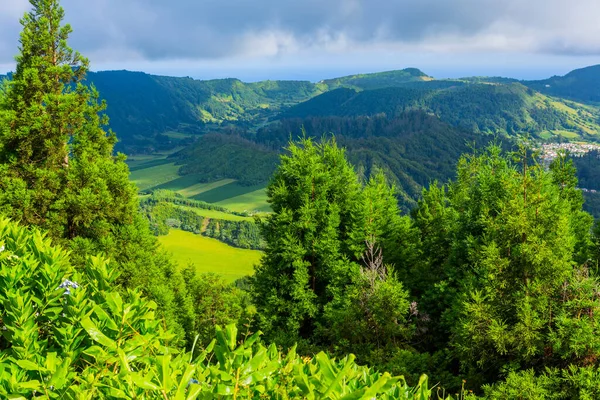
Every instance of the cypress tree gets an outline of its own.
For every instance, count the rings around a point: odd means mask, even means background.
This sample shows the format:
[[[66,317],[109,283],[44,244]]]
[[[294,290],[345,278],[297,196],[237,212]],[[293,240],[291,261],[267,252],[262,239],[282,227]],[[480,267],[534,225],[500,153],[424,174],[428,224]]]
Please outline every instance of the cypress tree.
[[[406,313],[408,307],[407,296],[398,282],[391,280],[387,283],[387,269],[380,263],[367,262],[364,257],[370,247],[372,256],[384,249],[386,255],[395,250],[398,231],[407,226],[407,220],[400,217],[393,189],[386,185],[383,174],[378,174],[363,187],[353,169],[345,158],[345,152],[332,140],[315,143],[309,139],[303,139],[299,144],[291,143],[267,189],[273,212],[263,224],[263,234],[266,244],[265,254],[253,277],[253,294],[259,317],[260,328],[270,337],[285,345],[304,340],[309,343],[334,346],[341,330],[357,330],[357,335],[347,335],[348,344],[360,345],[382,339],[387,334],[400,335],[402,329],[396,330],[381,326],[375,334],[361,322],[380,324],[383,319],[396,327],[396,317],[378,315],[373,317],[362,316],[360,321],[353,319],[365,311],[361,301],[368,297],[374,304],[382,299],[391,299],[385,291],[394,288],[393,316]],[[378,264],[374,269],[368,264]]]
[[[0,212],[24,224],[38,226],[46,230],[53,240],[71,249],[74,265],[82,265],[87,256],[103,252],[112,259],[112,266],[120,270],[122,287],[140,286],[162,306],[162,311],[174,325],[189,325],[193,319],[190,303],[182,276],[159,248],[145,221],[139,213],[136,187],[129,180],[129,171],[123,155],[114,155],[115,133],[105,129],[109,120],[104,113],[106,107],[95,88],[84,84],[90,61],[68,46],[67,40],[72,31],[70,26],[62,23],[64,12],[58,0],[29,0],[33,8],[20,20],[23,27],[16,70],[5,88],[0,105]]]

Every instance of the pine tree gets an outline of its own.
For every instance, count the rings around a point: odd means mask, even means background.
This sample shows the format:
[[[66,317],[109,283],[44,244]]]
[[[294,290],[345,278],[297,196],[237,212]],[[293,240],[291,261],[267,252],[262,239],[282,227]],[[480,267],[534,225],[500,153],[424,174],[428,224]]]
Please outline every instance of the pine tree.
[[[104,111],[106,107],[95,87],[83,84],[89,65],[88,60],[68,46],[67,40],[71,32],[70,26],[61,24],[65,13],[57,0],[30,0],[33,9],[21,19],[23,27],[20,39],[20,54],[16,57],[17,65],[15,73],[6,85],[0,104],[0,212],[24,224],[38,226],[46,230],[53,241],[71,249],[73,264],[82,266],[87,256],[103,252],[111,259],[113,268],[119,269],[121,287],[141,287],[162,306],[162,311],[174,325],[189,325],[193,319],[183,277],[161,252],[145,221],[138,212],[137,190],[129,180],[129,171],[123,155],[113,155],[116,134],[103,128],[109,123]]]

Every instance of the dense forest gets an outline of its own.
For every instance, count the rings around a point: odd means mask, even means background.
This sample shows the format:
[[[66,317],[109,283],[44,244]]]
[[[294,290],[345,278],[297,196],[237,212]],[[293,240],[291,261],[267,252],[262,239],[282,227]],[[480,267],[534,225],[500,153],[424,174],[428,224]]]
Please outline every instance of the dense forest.
[[[356,91],[352,89],[344,88],[323,94],[293,107],[281,114],[285,117],[334,116],[371,116],[383,113],[391,118],[407,110],[418,109],[437,115],[445,122],[477,132],[502,134],[512,136],[525,133],[536,136],[548,131],[568,131],[585,138],[593,138],[598,134],[597,116],[582,106],[577,107],[546,97],[519,83],[480,83],[458,84],[440,88],[436,80],[405,87],[388,87],[370,90]]]
[[[434,116],[420,109],[399,109],[392,115],[322,115],[280,119],[257,129],[231,129],[228,134],[205,135],[199,145],[238,152],[251,149],[232,161],[206,156],[207,164],[195,166],[190,162],[204,156],[196,145],[172,155],[183,172],[220,178],[233,171],[249,183],[265,180],[264,170],[270,168],[266,192],[272,210],[249,223],[205,218],[196,210],[229,211],[220,207],[159,190],[139,196],[123,154],[115,154],[116,134],[108,128],[107,106],[95,85],[84,84],[90,62],[67,45],[71,27],[63,24],[64,12],[57,0],[31,0],[32,10],[23,16],[16,70],[0,89],[0,396],[4,398],[241,399],[428,399],[592,399],[600,397],[600,228],[583,208],[584,198],[580,185],[595,186],[597,152],[577,159],[559,152],[546,169],[526,140],[505,142],[444,119],[445,110]],[[174,227],[212,236],[239,246],[259,246],[265,252],[253,275],[229,285],[216,274],[199,274],[193,265],[180,266],[159,246],[156,237]],[[528,92],[518,84],[501,88],[470,85],[474,91],[422,89],[428,78],[414,69],[399,74],[379,75],[377,86],[398,75],[416,87],[365,90],[337,89],[324,96],[348,96],[347,103],[364,93],[382,106],[390,96],[444,99],[466,118],[479,115],[458,101],[472,95],[511,110],[512,90]],[[257,84],[252,88],[284,103],[315,94],[308,84]],[[367,85],[361,75],[339,80],[335,85]],[[224,80],[211,85],[242,88],[240,81]]]

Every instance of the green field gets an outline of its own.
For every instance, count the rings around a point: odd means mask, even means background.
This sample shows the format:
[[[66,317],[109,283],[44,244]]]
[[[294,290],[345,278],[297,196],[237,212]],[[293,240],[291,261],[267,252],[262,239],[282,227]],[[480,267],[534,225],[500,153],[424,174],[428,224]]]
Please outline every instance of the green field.
[[[266,190],[264,185],[244,186],[231,179],[223,179],[211,182],[200,182],[202,177],[193,174],[182,176],[178,175],[179,166],[167,159],[167,154],[157,154],[155,155],[145,155],[131,156],[127,161],[131,171],[130,179],[135,183],[140,191],[152,189],[164,189],[176,192],[185,197],[216,204],[237,212],[271,212],[270,207],[267,202]],[[221,217],[200,214],[210,218],[219,218]]]
[[[233,181],[232,182],[222,185],[193,196],[194,199],[216,204],[227,208],[233,211],[243,212],[246,211],[258,211],[269,212],[270,208],[266,201],[266,193],[264,185],[245,186]]]
[[[261,187],[260,189],[237,196],[228,198],[224,200],[215,203],[234,211],[242,212],[249,211],[272,212],[270,206],[267,202],[267,196],[265,188]]]
[[[140,191],[148,189],[179,178],[177,172],[180,167],[172,163],[149,167],[148,168],[138,169],[131,172],[130,178],[137,186]]]
[[[159,239],[165,249],[172,253],[174,260],[181,266],[185,266],[192,262],[200,273],[209,272],[216,273],[222,275],[229,283],[241,277],[253,274],[253,268],[259,261],[262,255],[261,251],[234,248],[217,240],[188,232],[172,229],[167,236],[161,236]]]
[[[211,210],[193,207],[181,206],[181,208],[192,211],[196,213],[201,216],[212,219],[218,219],[232,221],[252,221],[255,219],[252,217],[245,217],[224,212],[216,210]]]

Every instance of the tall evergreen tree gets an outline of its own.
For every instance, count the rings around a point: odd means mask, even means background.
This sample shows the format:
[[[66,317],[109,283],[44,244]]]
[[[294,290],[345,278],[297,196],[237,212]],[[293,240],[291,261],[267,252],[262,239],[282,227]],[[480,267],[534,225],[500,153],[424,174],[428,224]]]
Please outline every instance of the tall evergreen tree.
[[[95,88],[83,84],[89,65],[88,60],[68,46],[67,41],[72,27],[61,24],[65,13],[57,0],[30,0],[32,8],[21,20],[22,28],[16,71],[6,86],[0,106],[0,212],[24,224],[35,225],[47,230],[53,240],[71,249],[73,263],[82,265],[85,257],[101,251],[111,258],[113,267],[120,270],[122,287],[140,286],[159,303],[168,319],[179,325],[189,324],[193,319],[183,279],[171,262],[159,251],[156,239],[152,237],[145,221],[139,214],[136,187],[129,182],[129,171],[123,155],[113,155],[116,134],[103,128],[109,123],[104,111],[106,107]]]
[[[428,281],[429,288],[421,286],[417,288],[428,301],[433,320],[441,321],[435,341],[438,348],[448,342],[456,358],[470,375],[473,383],[489,382],[510,371],[531,368],[543,371],[545,367],[560,367],[570,364],[586,366],[600,355],[597,313],[600,309],[598,283],[577,260],[586,254],[578,249],[579,243],[589,241],[591,224],[581,213],[581,204],[577,205],[573,185],[559,183],[572,180],[565,168],[556,165],[550,173],[532,161],[526,149],[522,148],[514,163],[501,153],[500,147],[491,146],[484,154],[464,156],[459,163],[457,180],[449,184],[447,192],[434,188],[427,192],[420,208],[415,214],[425,244],[440,243],[439,258],[426,257],[436,278]],[[426,231],[427,221],[446,220],[446,230],[441,232]]]
[[[406,337],[403,327],[408,310],[407,294],[396,280],[388,280],[387,266],[383,265],[379,256],[382,249],[386,255],[396,246],[397,231],[408,224],[400,216],[393,190],[388,187],[382,174],[377,175],[363,188],[341,149],[331,140],[315,143],[309,139],[303,139],[299,144],[293,143],[288,147],[288,154],[281,157],[281,163],[267,189],[273,212],[263,225],[263,233],[267,245],[262,262],[257,266],[253,282],[253,293],[262,329],[269,336],[287,345],[299,340],[324,345],[332,345],[340,338],[339,333],[345,331],[345,346],[336,346],[338,349],[381,342],[393,336]],[[370,306],[378,310],[377,315],[370,314]]]

